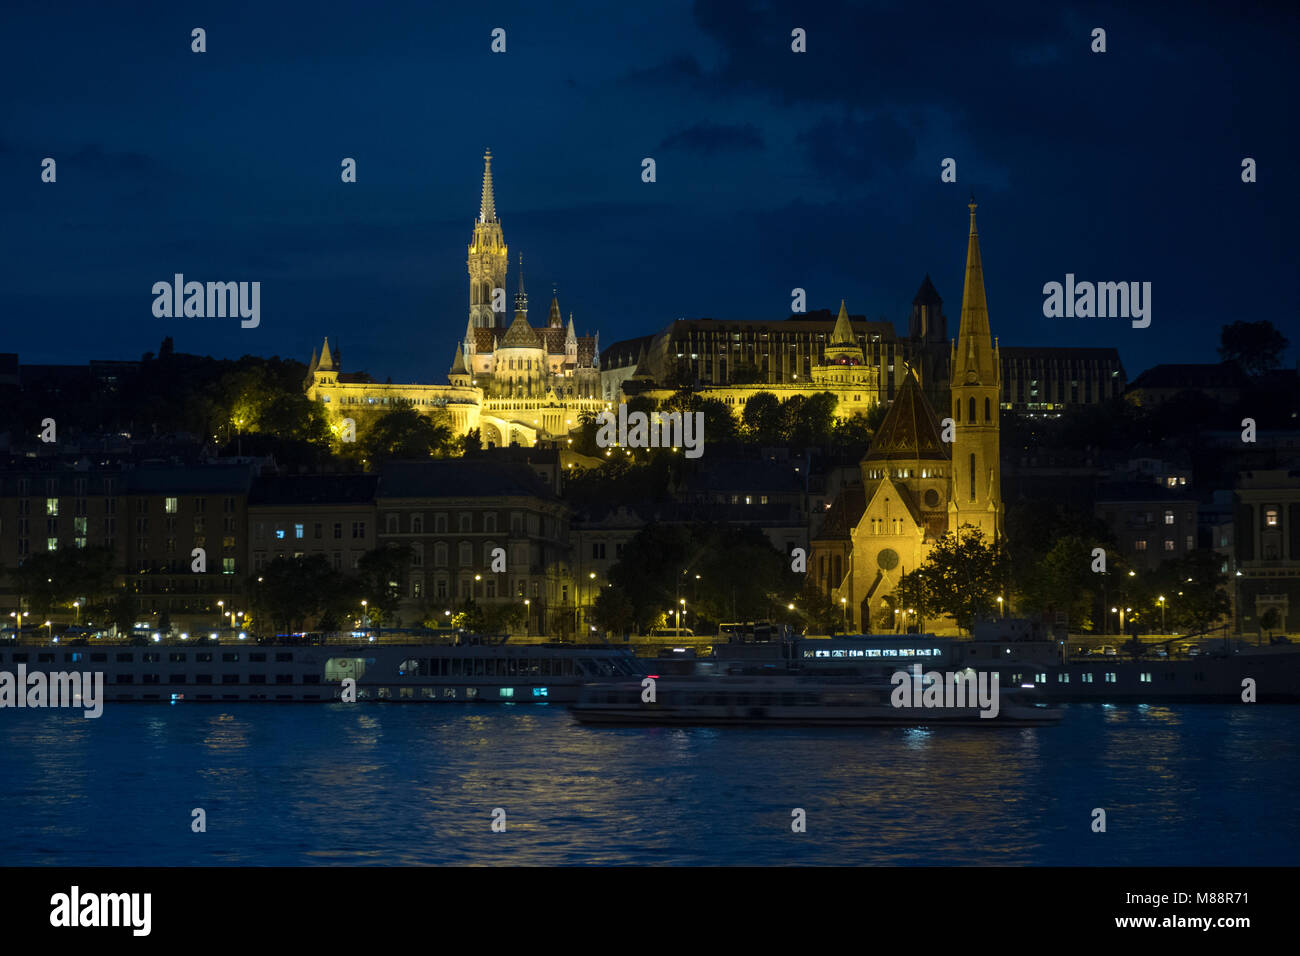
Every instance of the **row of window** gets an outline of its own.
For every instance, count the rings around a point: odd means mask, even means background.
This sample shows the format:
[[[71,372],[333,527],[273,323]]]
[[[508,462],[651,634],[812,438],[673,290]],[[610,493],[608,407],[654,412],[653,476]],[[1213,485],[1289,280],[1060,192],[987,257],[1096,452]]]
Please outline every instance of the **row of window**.
[[[1147,539],[1139,539],[1134,542],[1135,551],[1140,552],[1144,552],[1148,550],[1148,543]],[[1172,552],[1176,550],[1176,542],[1172,539],[1164,539],[1163,544],[1163,550],[1167,552]],[[1185,538],[1187,550],[1194,550],[1195,546],[1195,536],[1189,535]]]
[[[193,660],[197,663],[213,662],[216,651],[146,651],[141,653],[140,662],[145,663],[162,663],[165,656],[168,663],[186,663],[189,659],[189,654],[193,653]],[[64,663],[108,663],[109,652],[66,651],[62,653]],[[251,663],[263,663],[268,661],[268,652],[220,651],[222,663],[240,662],[241,654],[246,654],[245,659]],[[135,651],[121,651],[115,653],[113,659],[115,663],[135,663]],[[274,659],[276,663],[292,663],[295,657],[291,651],[275,652]],[[38,663],[55,663],[57,652],[39,652],[36,657]],[[13,652],[12,663],[28,663],[30,656],[29,652]],[[4,661],[4,654],[0,652],[0,662]]]
[[[268,674],[250,674],[243,678],[238,674],[221,674],[220,683],[224,685],[241,684],[268,684]],[[167,676],[166,684],[211,684],[215,683],[213,674],[196,674],[191,682],[185,673],[172,673]],[[162,683],[162,674],[141,674],[140,683],[147,685]],[[116,674],[112,683],[119,685],[135,683],[135,674]],[[282,685],[295,683],[295,674],[275,674],[274,684]],[[300,676],[299,682],[306,684],[321,684],[320,674],[306,674]]]

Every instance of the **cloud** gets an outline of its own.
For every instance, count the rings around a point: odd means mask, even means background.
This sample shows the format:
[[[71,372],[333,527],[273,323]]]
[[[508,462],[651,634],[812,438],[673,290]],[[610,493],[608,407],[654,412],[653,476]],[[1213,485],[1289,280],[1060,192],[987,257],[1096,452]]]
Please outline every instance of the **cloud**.
[[[675,55],[663,62],[647,68],[630,71],[621,78],[620,83],[624,85],[647,85],[654,86],[678,84],[694,84],[702,80],[706,74],[694,56],[684,53]]]
[[[892,175],[915,160],[917,149],[917,140],[914,131],[889,113],[878,112],[862,119],[849,116],[824,119],[799,134],[798,138],[810,167],[816,172],[834,180],[861,181],[882,174]]]
[[[766,145],[760,132],[753,124],[735,125],[701,123],[683,129],[665,138],[660,144],[661,149],[681,148],[703,153],[713,153],[723,151],[761,150]]]

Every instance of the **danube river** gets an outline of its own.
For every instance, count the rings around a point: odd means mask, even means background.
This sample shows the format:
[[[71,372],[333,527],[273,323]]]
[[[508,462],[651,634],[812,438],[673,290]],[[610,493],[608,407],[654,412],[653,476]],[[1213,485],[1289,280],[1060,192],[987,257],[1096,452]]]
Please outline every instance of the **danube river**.
[[[10,865],[276,865],[401,864],[1294,865],[1300,861],[1300,825],[1295,796],[1300,777],[1300,708],[1262,705],[1069,706],[1059,727],[1031,728],[799,730],[582,728],[560,707],[515,705],[110,704],[96,721],[68,711],[0,710],[0,862]],[[1106,810],[1106,832],[1093,832],[1093,808]],[[806,813],[806,833],[791,832],[795,808]],[[194,809],[206,815],[206,832],[193,832]],[[493,810],[504,810],[504,832],[493,832]]]

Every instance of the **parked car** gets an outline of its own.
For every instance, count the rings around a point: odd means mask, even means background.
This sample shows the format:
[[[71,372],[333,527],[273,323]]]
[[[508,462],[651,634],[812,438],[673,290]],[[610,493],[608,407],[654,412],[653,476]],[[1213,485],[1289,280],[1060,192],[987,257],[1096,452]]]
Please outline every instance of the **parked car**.
[[[1117,652],[1114,646],[1108,645],[1103,645],[1097,649],[1097,654],[1104,656],[1117,656]]]

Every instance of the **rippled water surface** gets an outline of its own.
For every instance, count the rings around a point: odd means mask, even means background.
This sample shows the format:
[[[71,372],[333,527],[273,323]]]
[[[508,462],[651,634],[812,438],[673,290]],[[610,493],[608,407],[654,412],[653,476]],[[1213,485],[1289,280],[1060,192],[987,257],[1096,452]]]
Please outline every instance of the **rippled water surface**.
[[[1070,705],[1061,725],[1043,729],[584,729],[559,707],[402,705],[133,705],[108,706],[98,721],[61,711],[0,710],[0,863],[12,865],[613,864],[830,864],[1295,865],[1299,862],[1300,707]],[[206,810],[207,832],[191,832],[192,809]],[[807,833],[790,830],[794,808],[806,810]],[[1092,810],[1107,813],[1107,832],[1092,833]],[[492,812],[504,808],[507,832],[491,832]]]

